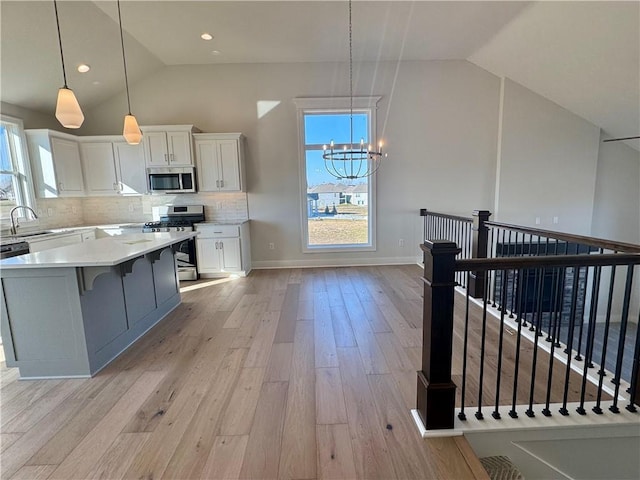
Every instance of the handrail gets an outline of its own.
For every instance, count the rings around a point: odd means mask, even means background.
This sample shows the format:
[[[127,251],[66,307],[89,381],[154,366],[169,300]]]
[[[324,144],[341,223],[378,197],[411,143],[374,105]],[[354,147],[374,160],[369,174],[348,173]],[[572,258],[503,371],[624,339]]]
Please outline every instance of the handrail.
[[[489,258],[464,259],[456,260],[454,267],[455,271],[477,271],[504,270],[528,268],[561,267],[580,267],[626,265],[640,265],[640,254],[601,254],[599,255],[563,255]],[[423,251],[426,251],[424,245],[421,245]]]
[[[488,221],[484,223],[488,227],[496,227],[538,236],[542,236],[575,243],[627,253],[640,253],[640,245],[598,238],[560,232],[504,223],[492,221]]]
[[[430,211],[426,209],[420,209],[420,216],[431,216],[455,220],[472,223],[474,218],[447,214]]]

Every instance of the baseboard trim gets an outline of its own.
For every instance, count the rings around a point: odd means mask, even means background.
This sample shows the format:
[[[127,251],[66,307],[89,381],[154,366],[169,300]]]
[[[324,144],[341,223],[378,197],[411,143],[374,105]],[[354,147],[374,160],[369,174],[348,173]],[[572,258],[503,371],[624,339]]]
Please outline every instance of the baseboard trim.
[[[417,264],[420,260],[415,257],[412,256],[408,257],[389,257],[356,259],[352,258],[338,259],[306,259],[284,260],[262,261],[252,261],[252,268],[256,270],[263,269],[303,268],[328,267],[370,266]]]

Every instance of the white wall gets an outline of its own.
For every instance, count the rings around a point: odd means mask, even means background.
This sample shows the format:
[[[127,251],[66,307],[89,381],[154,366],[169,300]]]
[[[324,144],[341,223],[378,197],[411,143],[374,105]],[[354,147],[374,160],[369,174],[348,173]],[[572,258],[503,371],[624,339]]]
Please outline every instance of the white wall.
[[[375,253],[303,254],[301,250],[300,197],[298,178],[299,165],[295,97],[348,95],[348,69],[346,64],[296,64],[212,65],[168,67],[132,87],[131,94],[133,111],[142,125],[189,123],[209,132],[243,132],[247,138],[247,168],[249,215],[252,220],[252,254],[255,264],[265,266],[384,262],[389,261],[409,261],[417,257],[422,227],[418,211],[420,207],[466,214],[477,208],[489,208],[493,200],[499,94],[499,78],[465,61],[434,61],[354,65],[354,95],[383,95],[378,112],[378,134],[386,140],[389,156],[378,173],[378,247]],[[121,130],[123,98],[117,97],[87,113],[86,134],[117,134]],[[258,111],[272,101],[274,107],[259,118]],[[267,249],[270,242],[276,243],[276,250]],[[404,247],[398,247],[400,237],[404,240]]]
[[[504,222],[587,235],[591,234],[599,139],[599,128],[565,109],[516,83],[505,78],[504,84],[500,154],[494,219]],[[540,218],[540,223],[536,225],[536,217]],[[554,217],[558,217],[558,223],[554,223]]]
[[[609,143],[600,143],[595,191],[592,232],[594,236],[632,243],[640,244],[640,153],[621,142],[611,142]]]
[[[75,131],[62,127],[53,115],[49,115],[4,102],[0,102],[0,110],[2,114],[21,119],[23,122],[24,128],[28,129],[37,128],[45,128],[54,129],[60,131],[65,131],[73,134]],[[56,94],[55,90],[53,93]]]
[[[598,237],[636,244],[640,244],[640,152],[621,142],[601,143],[599,151],[594,205],[592,235]],[[636,266],[634,273],[629,319],[637,324],[640,310],[640,266]],[[613,314],[618,317],[621,313],[626,269],[620,269],[616,272],[615,295],[616,301],[613,306]],[[608,284],[609,275],[605,276],[600,293],[598,310],[602,312],[606,311],[607,292],[605,288]],[[605,315],[600,315],[598,319],[602,321]],[[603,134],[601,140],[608,137]]]

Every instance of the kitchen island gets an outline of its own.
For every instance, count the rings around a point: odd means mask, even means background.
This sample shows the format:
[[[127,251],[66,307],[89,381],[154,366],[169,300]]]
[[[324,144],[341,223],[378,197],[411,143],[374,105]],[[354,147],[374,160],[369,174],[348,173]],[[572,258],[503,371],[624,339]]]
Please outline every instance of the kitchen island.
[[[195,232],[172,233],[150,233],[104,238],[7,259],[0,261],[0,274],[2,286],[0,327],[7,366],[19,368],[21,378],[61,378],[93,376],[181,303],[174,249],[180,243],[195,236]]]

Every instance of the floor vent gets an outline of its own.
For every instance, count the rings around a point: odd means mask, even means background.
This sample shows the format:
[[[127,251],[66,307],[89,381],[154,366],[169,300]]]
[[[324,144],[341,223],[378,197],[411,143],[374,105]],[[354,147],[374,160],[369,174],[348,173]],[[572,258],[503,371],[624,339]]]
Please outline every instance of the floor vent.
[[[512,463],[508,457],[504,456],[493,456],[489,457],[480,458],[481,463],[487,472],[491,480],[524,480],[524,476],[519,471],[516,466]]]

